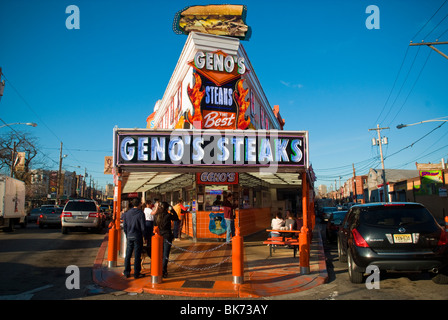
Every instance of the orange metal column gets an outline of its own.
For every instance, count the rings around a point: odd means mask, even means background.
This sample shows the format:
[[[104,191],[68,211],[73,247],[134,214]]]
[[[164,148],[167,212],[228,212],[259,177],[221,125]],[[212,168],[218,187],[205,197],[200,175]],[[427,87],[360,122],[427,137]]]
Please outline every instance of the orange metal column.
[[[313,191],[310,205],[311,215],[311,223],[312,227],[311,232],[314,230],[315,224],[315,204],[314,193]]]
[[[299,237],[299,246],[300,266],[300,270],[301,274],[310,274],[310,267],[309,262],[310,254],[309,231],[308,226],[309,222],[308,211],[308,205],[309,189],[307,179],[307,175],[305,171],[302,175],[302,202],[303,224]]]
[[[121,203],[122,185],[122,181],[121,172],[116,175],[118,176],[117,187],[118,191],[117,196],[117,206],[116,204],[117,210],[115,215],[116,237],[115,235],[116,241],[116,245],[115,249],[117,253],[120,249],[121,243]]]
[[[242,284],[244,281],[244,249],[243,238],[240,234],[240,227],[236,225],[235,230],[235,235],[232,239],[232,266],[233,284]]]
[[[108,266],[109,268],[116,267],[117,265],[117,252],[115,249],[116,239],[116,235],[115,224],[113,221],[109,224],[108,245]]]
[[[159,284],[162,282],[163,270],[163,238],[159,232],[159,227],[156,226],[154,229],[154,234],[151,241],[151,274],[152,284]]]
[[[114,220],[110,223],[109,228],[108,251],[108,268],[117,267],[118,248],[119,248],[118,244],[120,243],[119,239],[120,239],[119,235],[120,223],[121,199],[121,177],[118,173],[118,180],[117,185],[114,192],[114,215],[113,213]]]

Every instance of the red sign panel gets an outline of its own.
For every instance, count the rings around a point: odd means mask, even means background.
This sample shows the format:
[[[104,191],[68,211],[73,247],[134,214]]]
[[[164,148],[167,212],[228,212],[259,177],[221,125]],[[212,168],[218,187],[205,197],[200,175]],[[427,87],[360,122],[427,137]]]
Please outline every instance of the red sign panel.
[[[238,173],[232,172],[204,172],[200,173],[196,173],[196,183],[199,184],[205,184],[212,185],[217,184],[221,185],[238,184],[238,177],[239,179]]]

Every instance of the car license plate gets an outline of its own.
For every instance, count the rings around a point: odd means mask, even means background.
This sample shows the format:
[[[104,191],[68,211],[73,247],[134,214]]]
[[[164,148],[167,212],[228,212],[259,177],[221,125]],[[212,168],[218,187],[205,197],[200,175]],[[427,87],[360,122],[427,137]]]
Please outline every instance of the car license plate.
[[[393,235],[394,239],[394,243],[412,243],[412,238],[411,234],[395,234]]]

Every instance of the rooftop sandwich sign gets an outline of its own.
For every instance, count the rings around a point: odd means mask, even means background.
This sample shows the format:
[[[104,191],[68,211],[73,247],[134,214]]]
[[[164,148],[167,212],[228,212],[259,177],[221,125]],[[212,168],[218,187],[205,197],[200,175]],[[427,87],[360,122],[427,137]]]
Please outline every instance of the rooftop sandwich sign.
[[[178,166],[202,166],[206,165],[219,166],[278,166],[307,167],[307,153],[308,137],[307,132],[285,131],[247,130],[243,131],[229,130],[222,131],[216,130],[178,130],[168,131],[140,130],[118,131],[117,129],[114,150],[116,166],[153,166],[157,167]]]

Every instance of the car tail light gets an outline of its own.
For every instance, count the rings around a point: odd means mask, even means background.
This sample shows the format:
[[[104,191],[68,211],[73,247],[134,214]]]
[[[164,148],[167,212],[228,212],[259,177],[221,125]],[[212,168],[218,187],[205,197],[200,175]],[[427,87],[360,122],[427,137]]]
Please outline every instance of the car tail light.
[[[359,247],[363,247],[365,248],[369,247],[369,246],[365,240],[361,235],[356,229],[353,229],[352,232],[354,238],[355,244],[355,245]]]
[[[446,232],[443,230],[442,230],[440,238],[438,242],[438,246],[443,246],[448,244],[448,239],[447,232]]]
[[[72,217],[72,213],[70,212],[63,212],[61,216],[64,217]]]
[[[89,213],[89,217],[95,218],[99,217],[99,213],[95,212],[93,213]]]

